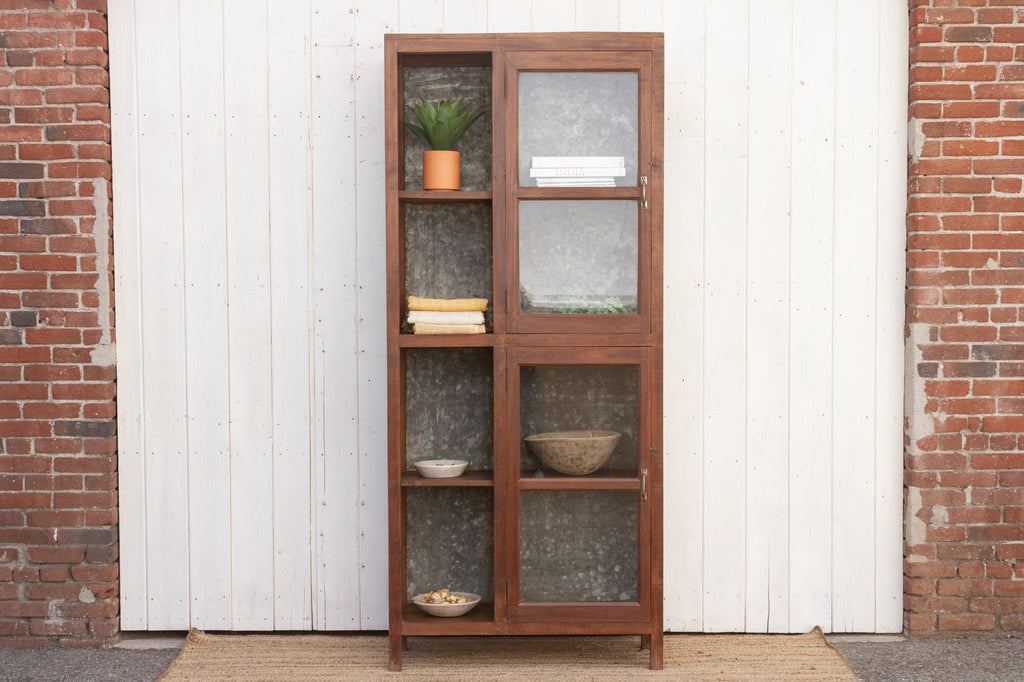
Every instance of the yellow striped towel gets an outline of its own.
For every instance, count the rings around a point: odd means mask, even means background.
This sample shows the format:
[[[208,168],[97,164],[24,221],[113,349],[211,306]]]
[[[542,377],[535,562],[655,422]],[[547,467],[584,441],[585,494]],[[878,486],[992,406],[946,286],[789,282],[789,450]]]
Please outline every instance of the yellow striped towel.
[[[408,296],[408,306],[409,310],[423,311],[437,311],[448,312],[471,311],[485,311],[487,308],[488,299],[480,298],[454,299],[437,299],[423,298],[415,296]]]
[[[486,331],[484,325],[454,324],[444,324],[414,323],[413,328],[414,334],[484,334]]]

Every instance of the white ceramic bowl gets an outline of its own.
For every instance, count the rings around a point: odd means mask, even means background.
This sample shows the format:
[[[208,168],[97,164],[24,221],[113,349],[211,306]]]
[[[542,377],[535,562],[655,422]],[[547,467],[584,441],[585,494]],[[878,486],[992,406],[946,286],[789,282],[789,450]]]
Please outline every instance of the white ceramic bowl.
[[[454,617],[462,615],[469,612],[479,604],[481,597],[476,594],[465,592],[454,592],[453,590],[452,594],[469,599],[466,603],[458,604],[435,604],[427,603],[425,598],[426,594],[416,595],[413,599],[413,603],[427,614],[439,617]]]
[[[413,463],[415,467],[421,476],[427,478],[452,478],[460,476],[468,466],[468,461],[463,460],[445,459],[438,459],[434,460],[425,460]]]

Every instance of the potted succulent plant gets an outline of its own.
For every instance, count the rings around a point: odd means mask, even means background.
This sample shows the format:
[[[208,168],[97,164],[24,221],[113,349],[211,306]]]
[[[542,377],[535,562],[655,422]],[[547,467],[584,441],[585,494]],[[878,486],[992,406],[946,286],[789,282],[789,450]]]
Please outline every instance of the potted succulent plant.
[[[460,153],[451,148],[483,113],[482,105],[468,111],[463,98],[440,100],[432,103],[422,98],[418,102],[408,105],[418,124],[403,120],[403,125],[425,141],[431,148],[423,153],[423,188],[429,190],[458,190],[460,186]]]

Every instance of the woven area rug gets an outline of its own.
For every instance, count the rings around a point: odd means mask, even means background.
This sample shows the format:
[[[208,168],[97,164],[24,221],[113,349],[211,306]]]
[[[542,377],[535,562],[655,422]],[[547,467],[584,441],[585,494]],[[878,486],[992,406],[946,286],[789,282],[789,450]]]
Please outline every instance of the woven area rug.
[[[858,680],[850,667],[819,630],[803,635],[668,635],[665,639],[665,670],[653,672],[647,668],[647,652],[638,650],[639,637],[509,637],[411,638],[411,648],[403,654],[403,672],[388,672],[386,636],[350,634],[330,635],[291,634],[217,635],[192,630],[179,656],[159,679],[165,682],[190,680],[303,681],[354,680],[476,681],[481,680],[556,680],[566,682],[581,680],[655,679],[666,680]]]

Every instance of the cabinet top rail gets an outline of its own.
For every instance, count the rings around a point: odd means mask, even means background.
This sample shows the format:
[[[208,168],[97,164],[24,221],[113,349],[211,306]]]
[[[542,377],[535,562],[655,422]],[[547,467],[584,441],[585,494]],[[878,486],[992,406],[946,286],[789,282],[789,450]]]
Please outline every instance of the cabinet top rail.
[[[454,53],[476,53],[482,56],[494,52],[516,50],[549,50],[556,49],[562,51],[627,50],[644,50],[661,49],[664,41],[664,33],[594,32],[569,32],[563,33],[405,34],[394,33],[385,35],[385,49],[404,55],[418,54],[425,55],[434,54],[451,58]],[[569,36],[573,37],[571,41],[565,40]]]

